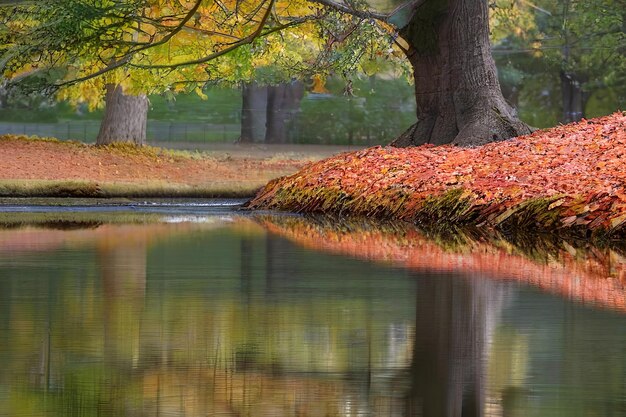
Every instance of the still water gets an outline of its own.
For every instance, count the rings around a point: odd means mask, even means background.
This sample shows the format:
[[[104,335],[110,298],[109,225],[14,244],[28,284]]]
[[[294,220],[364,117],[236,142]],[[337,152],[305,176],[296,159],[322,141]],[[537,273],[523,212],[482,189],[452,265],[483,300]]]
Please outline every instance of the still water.
[[[44,221],[36,214],[0,228],[0,416],[554,416],[626,416],[626,308],[623,277],[589,277],[599,269],[559,263],[554,251],[548,260],[521,261],[511,253],[474,245],[471,251],[429,243],[405,230],[380,231],[347,225],[335,233],[303,219],[242,216],[227,209],[166,210],[162,207],[151,212],[89,217],[78,210],[62,220]]]

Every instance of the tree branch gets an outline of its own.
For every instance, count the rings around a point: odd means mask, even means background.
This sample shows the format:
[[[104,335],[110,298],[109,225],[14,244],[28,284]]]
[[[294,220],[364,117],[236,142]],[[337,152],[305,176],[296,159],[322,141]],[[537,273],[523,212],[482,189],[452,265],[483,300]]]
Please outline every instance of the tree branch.
[[[142,46],[129,52],[116,61],[101,69],[85,76],[66,81],[60,83],[54,84],[55,89],[65,86],[70,85],[91,79],[121,67],[129,63],[134,55],[139,52],[167,43],[178,33],[183,29],[200,7],[202,0],[196,0],[194,5],[177,26],[159,41]]]
[[[309,18],[303,19],[300,21],[295,21],[275,27],[263,32],[263,29],[271,13],[275,0],[269,0],[269,5],[260,22],[256,30],[251,34],[245,37],[223,49],[201,58],[174,64],[156,65],[152,65],[130,64],[132,67],[144,69],[176,69],[180,67],[187,66],[196,65],[208,62],[226,54],[244,45],[251,44],[256,38],[264,37],[268,35],[302,23],[311,19]]]
[[[390,23],[396,15],[408,8],[416,9],[423,4],[427,0],[414,0],[406,1],[395,7],[394,9],[387,13],[381,13],[370,10],[360,10],[351,5],[344,3],[338,3],[333,0],[310,0],[311,2],[320,4],[343,13],[349,14],[360,18],[369,19],[376,19],[385,22]]]

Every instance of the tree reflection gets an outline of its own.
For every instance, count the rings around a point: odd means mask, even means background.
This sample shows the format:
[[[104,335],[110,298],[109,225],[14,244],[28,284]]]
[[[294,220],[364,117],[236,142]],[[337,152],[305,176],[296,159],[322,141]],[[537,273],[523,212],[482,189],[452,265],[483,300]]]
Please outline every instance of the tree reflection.
[[[9,269],[0,263],[0,274],[11,271],[0,283],[0,320],[10,324],[0,329],[0,365],[7,371],[0,376],[0,407],[13,416],[32,415],[171,416],[196,415],[310,417],[323,416],[456,417],[522,415],[530,406],[523,385],[529,371],[532,342],[544,349],[549,346],[570,362],[559,373],[546,374],[545,379],[556,387],[563,381],[583,393],[588,388],[575,372],[591,352],[602,351],[601,357],[588,366],[584,374],[595,377],[593,396],[606,399],[606,410],[619,408],[619,389],[623,388],[623,319],[614,315],[612,342],[598,348],[591,338],[579,352],[570,347],[594,332],[605,332],[584,309],[569,312],[551,298],[533,314],[540,318],[563,314],[556,331],[544,332],[532,339],[517,328],[498,326],[512,287],[505,281],[490,278],[478,268],[489,269],[502,252],[482,245],[458,254],[404,229],[399,233],[353,227],[322,229],[301,221],[271,226],[281,235],[267,234],[257,225],[245,219],[228,229],[189,232],[160,230],[155,244],[153,226],[137,227],[120,239],[120,229],[81,231],[84,242],[19,261],[19,256]],[[398,269],[308,250],[292,243],[402,266]],[[48,268],[36,268],[33,259],[44,257]],[[435,273],[425,266],[446,266]],[[542,271],[516,261],[528,271]],[[553,358],[544,352],[544,364]]]
[[[104,241],[97,246],[97,261],[103,289],[104,347],[106,362],[127,362],[128,367],[137,363],[139,352],[139,332],[146,287],[147,245],[146,241],[139,241],[127,243],[118,243],[111,245]]]
[[[467,280],[458,277],[435,276],[418,279],[415,326],[415,337],[410,375],[411,386],[406,403],[406,416],[445,417],[478,417],[484,415],[486,370],[485,371],[488,327],[497,321],[500,309],[503,289],[501,284],[479,279]]]

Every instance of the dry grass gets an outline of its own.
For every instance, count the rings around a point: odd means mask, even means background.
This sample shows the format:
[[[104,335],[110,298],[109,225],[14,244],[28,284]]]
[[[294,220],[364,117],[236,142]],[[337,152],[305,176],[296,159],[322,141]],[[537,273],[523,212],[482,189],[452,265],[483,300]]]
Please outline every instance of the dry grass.
[[[209,198],[213,197],[234,198],[247,197],[254,194],[266,182],[262,180],[240,181],[219,181],[198,185],[193,185],[170,183],[163,181],[156,181],[137,183],[97,183],[88,181],[66,180],[0,180],[0,197],[60,197],[95,198],[117,198],[121,197],[166,198],[178,197],[197,198]]]
[[[270,180],[282,176],[292,174],[309,162],[321,159],[325,155],[302,146],[302,152],[285,153],[262,150],[257,154],[254,148],[231,146],[226,153],[222,150],[206,152],[173,150],[149,146],[138,146],[128,143],[117,143],[104,146],[96,146],[54,139],[9,135],[0,136],[0,152],[3,156],[3,162],[0,166],[0,197],[100,197],[104,198],[125,197],[188,197],[192,198],[213,197],[250,197]]]

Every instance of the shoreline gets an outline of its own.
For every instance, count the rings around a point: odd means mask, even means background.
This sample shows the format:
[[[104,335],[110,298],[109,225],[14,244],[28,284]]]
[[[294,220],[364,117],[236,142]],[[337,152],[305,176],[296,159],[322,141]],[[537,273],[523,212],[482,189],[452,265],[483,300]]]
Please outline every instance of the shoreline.
[[[156,182],[134,183],[101,183],[88,181],[72,180],[0,180],[0,206],[3,199],[14,198],[48,198],[52,199],[65,198],[107,199],[126,198],[198,198],[202,199],[211,198],[242,198],[251,199],[263,187],[264,183],[257,182],[249,183],[234,181],[230,183],[222,182],[201,185],[171,184]]]

